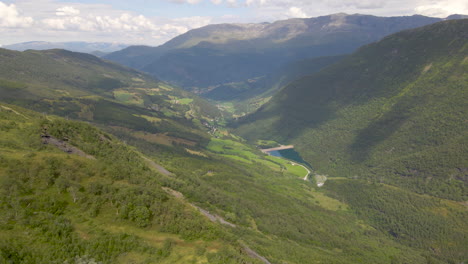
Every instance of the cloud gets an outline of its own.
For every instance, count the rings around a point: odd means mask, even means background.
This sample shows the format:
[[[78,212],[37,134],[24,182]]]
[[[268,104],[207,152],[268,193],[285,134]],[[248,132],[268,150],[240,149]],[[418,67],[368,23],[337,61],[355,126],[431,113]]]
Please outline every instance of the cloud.
[[[76,16],[80,14],[80,10],[75,8],[71,6],[63,6],[65,7],[57,8],[56,11],[56,15],[59,16]]]
[[[468,2],[464,0],[446,0],[442,1],[432,2],[418,6],[414,9],[417,13],[429,16],[446,17],[452,14],[468,14]]]
[[[227,3],[229,7],[237,7],[238,5],[237,0],[226,0],[226,4]]]
[[[197,28],[205,26],[211,23],[212,22],[212,18],[211,17],[193,16],[194,17],[189,17],[177,18],[172,20],[175,24],[180,25],[186,26],[188,28]]]
[[[381,0],[326,0],[325,2],[327,6],[329,6],[334,8],[347,9],[351,8],[362,9],[373,9],[382,8],[386,6],[387,1]]]
[[[29,27],[33,24],[34,21],[32,17],[29,17],[21,16],[18,10],[14,4],[7,5],[2,2],[0,2],[0,27],[12,28],[16,28]]]
[[[181,4],[183,4],[187,3],[192,5],[200,3],[203,0],[170,0],[170,2]]]
[[[124,13],[118,17],[89,15],[85,17],[75,16],[60,17],[55,18],[45,19],[40,22],[47,28],[57,30],[69,30],[92,31],[112,32],[123,31],[145,31],[158,30],[158,27],[149,19],[141,15],[136,16],[126,13]]]
[[[255,6],[253,5],[261,6],[267,3],[267,0],[246,0],[245,3],[248,6]]]
[[[222,0],[211,0],[212,3],[216,5],[218,5],[222,3]]]
[[[305,12],[303,12],[300,8],[296,7],[292,7],[288,10],[287,14],[289,17],[298,18],[304,18],[308,17]]]

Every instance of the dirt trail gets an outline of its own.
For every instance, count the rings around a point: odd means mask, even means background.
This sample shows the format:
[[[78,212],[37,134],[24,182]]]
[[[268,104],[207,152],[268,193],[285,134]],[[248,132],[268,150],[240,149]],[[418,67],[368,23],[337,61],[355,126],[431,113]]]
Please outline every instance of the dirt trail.
[[[216,223],[217,222],[222,223],[220,224],[226,225],[232,227],[236,227],[236,225],[225,220],[221,216],[214,214],[213,214],[206,210],[195,205],[190,203],[191,206],[197,209],[211,221]]]
[[[308,180],[308,176],[310,175],[311,171],[306,167],[302,165],[298,164],[293,164],[296,165],[300,166],[307,170],[307,174],[304,176],[303,180],[306,181]]]
[[[218,215],[210,213],[209,211],[202,208],[191,203],[187,202],[189,205],[195,208],[204,215],[211,221],[216,223],[216,222],[232,227],[236,227],[236,225],[225,220],[225,219]],[[183,194],[179,192],[167,187],[165,187],[161,188],[169,194],[177,198],[185,201],[185,198]]]
[[[156,163],[152,160],[144,156],[140,156],[145,160],[146,160],[149,165],[153,168],[157,170],[159,172],[163,174],[164,175],[169,176],[173,173],[170,172],[160,165]]]
[[[253,258],[256,258],[262,261],[263,263],[268,264],[273,264],[270,262],[264,257],[260,255],[256,252],[251,249],[245,245],[244,246],[244,250],[246,253],[248,255]]]
[[[227,221],[219,215],[213,214],[206,210],[193,204],[186,201],[184,195],[181,193],[177,191],[167,187],[162,187],[162,189],[168,193],[176,198],[184,201],[190,205],[191,206],[195,208],[204,215],[211,221],[215,223],[219,223],[225,225],[235,228],[237,227],[236,225]],[[259,259],[261,261],[266,264],[273,264],[267,260],[267,259],[256,252],[247,246],[243,244],[243,248],[246,254],[253,258]]]
[[[29,119],[30,118],[20,113],[9,107],[8,107],[1,105],[0,106],[0,107],[8,111],[10,111],[16,114],[17,115],[24,117],[25,119]]]

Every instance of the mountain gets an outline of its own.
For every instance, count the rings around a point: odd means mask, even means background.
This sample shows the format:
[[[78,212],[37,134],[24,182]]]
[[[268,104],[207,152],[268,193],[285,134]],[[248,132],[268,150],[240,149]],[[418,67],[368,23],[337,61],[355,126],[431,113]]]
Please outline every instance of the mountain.
[[[345,57],[345,55],[338,55],[336,56],[320,57],[292,62],[264,76],[239,82],[233,82],[211,87],[204,92],[203,97],[217,101],[220,108],[232,112],[235,117],[242,116],[256,110],[265,103],[279,90],[291,82],[304,76],[312,74],[319,71],[323,68],[337,62]]]
[[[159,139],[171,142],[177,142],[181,138],[195,144],[206,142],[207,136],[200,132],[203,120],[211,120],[222,117],[219,110],[202,99],[137,71],[103,60],[91,55],[63,50],[54,50],[38,51],[30,50],[22,52],[0,49],[0,90],[2,101],[15,104],[48,114],[52,114],[99,123],[115,127],[123,127],[137,131],[145,131],[155,134],[155,140]]]
[[[95,55],[103,56],[109,53],[117,51],[128,47],[128,45],[119,43],[92,42],[56,42],[36,41],[27,42],[19,43],[8,45],[2,47],[11,50],[23,51],[31,49],[34,50],[62,49],[78,52],[89,53]]]
[[[467,164],[465,158],[468,151],[466,144],[468,129],[464,118],[468,115],[466,104],[468,93],[468,49],[468,19],[441,22],[413,30],[409,30],[389,36],[378,42],[360,48],[357,52],[317,73],[292,82],[256,112],[240,121],[235,131],[251,140],[261,138],[296,145],[303,158],[322,174],[361,178],[397,185],[418,192],[463,201],[467,199],[464,185],[467,179]]]
[[[271,23],[249,24],[230,24],[210,25],[190,31],[177,37],[158,47],[131,47],[109,55],[106,58],[131,67],[142,70],[169,82],[202,94],[224,84],[240,82],[260,77],[279,69],[289,63],[309,58],[338,55],[350,53],[362,45],[370,43],[380,39],[387,35],[406,29],[413,28],[441,21],[442,19],[416,15],[407,17],[379,17],[367,15],[349,15],[340,13],[321,17],[302,19],[290,19]]]
[[[19,52],[0,49],[0,226],[0,262],[13,263],[253,263],[287,263],[298,264],[317,263],[459,263],[467,259],[467,214],[465,204],[429,195],[421,195],[402,187],[380,183],[363,178],[330,177],[322,187],[318,187],[315,174],[291,161],[267,155],[221,127],[224,114],[202,99],[134,70],[85,54],[61,50]]]

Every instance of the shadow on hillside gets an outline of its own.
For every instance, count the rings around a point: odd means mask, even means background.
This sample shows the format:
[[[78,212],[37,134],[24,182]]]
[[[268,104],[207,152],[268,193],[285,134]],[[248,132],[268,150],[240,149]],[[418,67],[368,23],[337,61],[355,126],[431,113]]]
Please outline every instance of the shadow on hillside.
[[[336,109],[329,104],[325,100],[321,100],[317,97],[310,100],[303,100],[309,95],[299,91],[294,93],[283,93],[280,98],[276,98],[268,104],[263,106],[253,114],[245,117],[234,124],[234,128],[240,128],[245,131],[240,132],[246,138],[269,138],[285,144],[298,137],[308,130],[319,127],[322,124],[336,117]],[[298,89],[305,89],[304,85]],[[271,123],[267,120],[275,120]],[[297,89],[294,86],[291,90]],[[247,127],[242,126],[247,124]]]
[[[362,162],[368,159],[374,147],[375,147],[380,143],[384,141],[400,129],[400,128],[410,117],[409,111],[413,100],[405,100],[393,106],[392,109],[379,118],[370,123],[367,127],[358,132],[358,134],[354,142],[349,146],[349,153],[353,162]]]

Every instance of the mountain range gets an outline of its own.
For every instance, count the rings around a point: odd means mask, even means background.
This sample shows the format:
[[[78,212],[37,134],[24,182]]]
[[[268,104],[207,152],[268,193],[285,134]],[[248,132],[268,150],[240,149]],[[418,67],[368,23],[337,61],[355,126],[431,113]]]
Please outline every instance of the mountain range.
[[[341,13],[313,18],[283,20],[272,23],[248,24],[228,24],[210,25],[190,31],[177,37],[158,47],[132,46],[105,56],[105,58],[143,71],[169,82],[202,95],[208,93],[212,94],[213,90],[220,89],[216,94],[223,94],[222,99],[231,98],[237,96],[235,88],[226,92],[224,84],[243,82],[269,74],[292,62],[309,58],[347,54],[352,52],[361,46],[378,40],[390,34],[406,29],[418,27],[444,20],[442,19],[417,15],[405,17],[380,17],[356,14],[352,15]],[[446,19],[454,19],[460,16],[454,15]]]
[[[112,52],[118,51],[127,47],[129,45],[118,43],[94,42],[57,42],[35,41],[18,43],[3,46],[3,48],[20,51],[30,50],[38,50],[59,49],[63,49],[72,51],[77,52],[89,53],[100,57]]]

